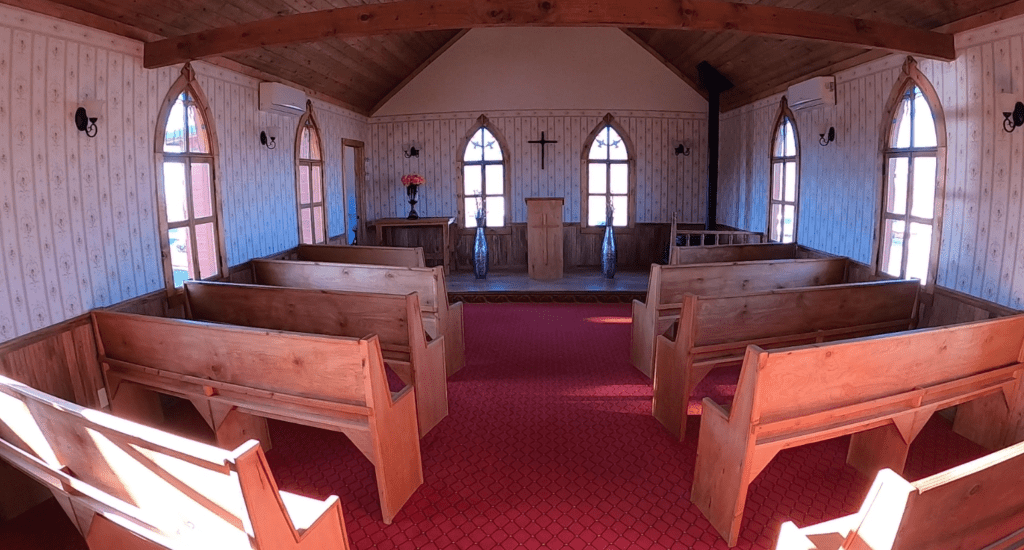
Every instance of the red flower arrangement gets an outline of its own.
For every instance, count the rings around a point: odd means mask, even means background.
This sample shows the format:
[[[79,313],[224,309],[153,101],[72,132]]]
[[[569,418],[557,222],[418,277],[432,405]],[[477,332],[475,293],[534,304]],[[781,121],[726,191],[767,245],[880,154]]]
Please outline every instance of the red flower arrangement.
[[[407,187],[411,185],[416,185],[416,186],[425,184],[425,179],[422,175],[413,173],[402,176],[401,181],[403,185]]]

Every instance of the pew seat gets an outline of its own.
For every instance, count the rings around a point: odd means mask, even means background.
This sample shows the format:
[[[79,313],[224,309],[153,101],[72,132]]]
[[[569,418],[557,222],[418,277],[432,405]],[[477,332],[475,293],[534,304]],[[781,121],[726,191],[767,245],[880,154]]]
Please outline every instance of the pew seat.
[[[196,548],[239,549],[349,549],[349,541],[340,503],[335,495],[323,501],[279,490],[258,442],[252,439],[229,451],[170,434],[56,398],[4,377],[0,377],[0,457],[50,490],[92,550],[146,550]]]
[[[959,325],[767,351],[755,346],[748,347],[742,364],[739,383],[732,404],[720,404],[709,398],[704,399],[691,500],[732,547],[738,538],[748,486],[780,450],[852,434],[846,462],[873,478],[883,467],[902,473],[909,446],[935,411],[974,400],[985,400],[991,405],[989,424],[1001,434],[1003,446],[1021,441],[1021,377],[1024,373],[1021,357],[1024,352],[1024,315]]]
[[[423,481],[414,387],[408,386],[393,395],[389,388],[378,336],[355,338],[299,333],[93,310],[92,319],[112,410],[118,415],[137,416],[147,408],[139,404],[141,390],[164,393],[190,400],[213,430],[221,447],[233,447],[241,440],[266,437],[266,417],[344,433],[374,466],[383,519],[388,524]]]

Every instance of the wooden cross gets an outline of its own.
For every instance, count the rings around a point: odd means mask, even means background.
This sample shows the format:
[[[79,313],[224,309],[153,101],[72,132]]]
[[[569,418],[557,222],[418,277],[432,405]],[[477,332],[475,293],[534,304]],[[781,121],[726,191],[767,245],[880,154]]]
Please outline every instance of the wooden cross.
[[[535,143],[540,144],[541,148],[541,168],[544,169],[545,167],[545,144],[552,144],[558,142],[554,140],[546,140],[545,134],[542,130],[541,140],[530,140],[529,143]]]

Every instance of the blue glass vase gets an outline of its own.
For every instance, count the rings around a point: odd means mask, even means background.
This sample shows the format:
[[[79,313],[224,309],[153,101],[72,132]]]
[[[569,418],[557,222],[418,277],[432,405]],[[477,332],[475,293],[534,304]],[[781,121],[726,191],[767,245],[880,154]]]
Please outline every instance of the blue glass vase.
[[[606,222],[604,238],[602,244],[602,252],[601,256],[602,268],[602,272],[605,277],[610,279],[614,278],[616,271],[617,255],[614,237],[613,227],[609,219],[609,223]]]
[[[489,255],[488,246],[484,232],[484,217],[476,217],[477,227],[474,245],[473,264],[474,262],[474,274],[477,279],[485,279],[488,273]]]

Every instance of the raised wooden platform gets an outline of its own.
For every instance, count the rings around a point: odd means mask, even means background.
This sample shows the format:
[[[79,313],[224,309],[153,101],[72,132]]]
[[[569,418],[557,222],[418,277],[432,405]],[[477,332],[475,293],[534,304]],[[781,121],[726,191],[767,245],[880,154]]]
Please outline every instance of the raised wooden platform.
[[[476,279],[472,272],[452,272],[447,280],[449,300],[471,303],[518,302],[567,302],[628,303],[635,299],[643,299],[646,293],[649,275],[649,271],[618,271],[613,279],[606,279],[598,268],[582,270],[567,270],[561,279],[546,281],[532,280],[526,271],[491,271],[485,279]]]

